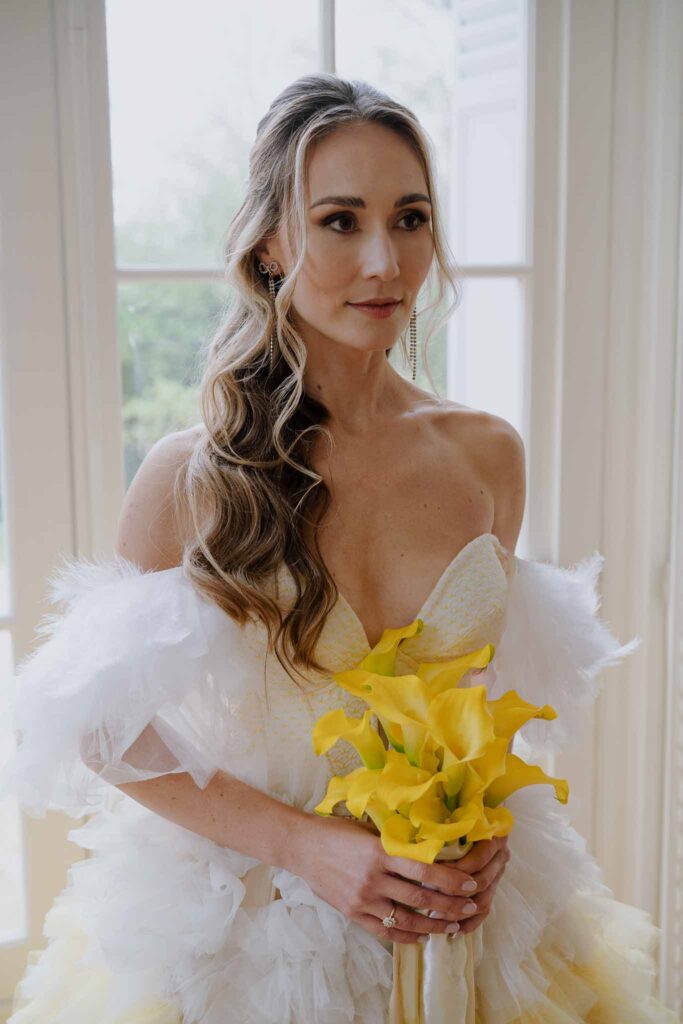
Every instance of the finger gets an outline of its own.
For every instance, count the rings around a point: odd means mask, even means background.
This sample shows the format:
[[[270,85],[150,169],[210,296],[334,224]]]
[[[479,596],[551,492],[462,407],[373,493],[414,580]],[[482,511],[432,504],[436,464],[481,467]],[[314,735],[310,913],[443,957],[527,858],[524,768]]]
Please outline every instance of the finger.
[[[465,920],[461,920],[460,930],[459,934],[469,934],[482,924],[488,915],[489,911],[487,910],[486,912],[474,915]]]
[[[477,883],[477,895],[486,891],[491,884],[502,874],[509,858],[509,854],[504,849],[498,851],[494,857],[489,861],[481,871],[472,875]]]
[[[463,907],[471,900],[470,893],[463,896],[451,896],[425,886],[418,885],[394,876],[387,876],[382,880],[381,891],[382,896],[417,910],[427,910],[434,918],[444,918],[448,920],[459,920],[464,912]]]
[[[396,926],[392,928],[386,928],[377,917],[367,914],[363,914],[354,919],[368,931],[375,936],[395,942],[413,944],[418,941],[418,935],[414,933],[402,930]]]
[[[461,871],[465,871],[473,875],[478,872],[495,856],[499,849],[507,843],[507,837],[494,837],[489,840],[480,840],[475,842],[471,850],[457,862],[458,866]]]
[[[504,870],[504,866],[485,891],[473,895],[472,900],[477,909],[477,913],[487,912],[488,913],[491,907],[494,897],[496,891]],[[471,915],[476,917],[476,914]]]
[[[481,870],[496,854],[499,850],[507,844],[507,837],[493,837],[492,839],[476,841],[470,851],[462,858],[457,862],[460,868],[474,875],[477,872]]]
[[[432,918],[420,913],[400,904],[393,904],[388,900],[379,900],[368,905],[367,909],[381,922],[384,917],[389,915],[394,910],[395,927],[405,931],[421,934],[440,933],[449,930],[454,933],[458,931],[457,923],[451,920]]]
[[[409,858],[386,854],[383,864],[388,874],[396,875],[432,888],[449,895],[469,894],[472,888],[462,888],[474,880],[469,872],[454,868],[450,863],[437,863],[429,864]]]

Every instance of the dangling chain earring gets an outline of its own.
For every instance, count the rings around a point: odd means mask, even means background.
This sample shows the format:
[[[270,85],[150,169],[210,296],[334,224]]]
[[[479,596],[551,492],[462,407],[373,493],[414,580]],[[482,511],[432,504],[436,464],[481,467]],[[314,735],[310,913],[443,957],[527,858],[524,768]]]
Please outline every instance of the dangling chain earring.
[[[275,316],[275,294],[274,274],[278,269],[278,265],[276,261],[272,261],[269,265],[260,260],[258,268],[261,273],[268,273],[268,282],[269,292],[273,305],[273,312]],[[271,332],[270,341],[270,367],[273,368],[274,364],[274,336]]]
[[[410,361],[412,369],[412,379],[414,382],[416,378],[417,358],[416,352],[417,350],[417,336],[416,313],[416,309],[414,306],[410,318]]]

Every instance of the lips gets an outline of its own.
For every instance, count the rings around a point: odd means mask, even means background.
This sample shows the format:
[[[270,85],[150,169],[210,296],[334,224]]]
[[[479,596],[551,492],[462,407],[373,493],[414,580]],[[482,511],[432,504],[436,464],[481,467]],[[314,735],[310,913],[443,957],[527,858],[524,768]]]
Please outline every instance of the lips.
[[[355,305],[372,306],[393,305],[398,304],[401,300],[393,298],[387,299],[361,301],[348,304]]]
[[[350,306],[364,315],[376,319],[385,319],[391,317],[401,303],[400,300],[387,302],[383,300],[379,301],[375,300],[374,302],[364,303],[349,303]]]

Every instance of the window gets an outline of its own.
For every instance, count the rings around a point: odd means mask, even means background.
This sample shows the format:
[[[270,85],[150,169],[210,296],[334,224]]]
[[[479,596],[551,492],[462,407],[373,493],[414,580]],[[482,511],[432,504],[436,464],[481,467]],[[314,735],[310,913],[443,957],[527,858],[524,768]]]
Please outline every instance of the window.
[[[222,280],[222,236],[242,200],[248,155],[258,119],[279,89],[316,66],[317,6],[314,0],[299,0],[285,5],[203,0],[193,5],[190,19],[187,4],[162,0],[111,0],[106,6],[119,342],[122,366],[125,479],[129,483],[148,449],[161,435],[199,422],[197,383],[204,345],[209,341],[229,294]]]
[[[202,356],[228,296],[222,278],[222,235],[243,197],[248,155],[258,120],[278,91],[297,76],[319,68],[371,82],[414,109],[434,142],[438,190],[442,199],[449,243],[464,278],[462,305],[432,341],[428,355],[430,377],[439,395],[502,415],[523,432],[524,337],[528,303],[527,112],[527,12],[525,0],[489,4],[446,0],[315,3],[311,0],[282,5],[199,0],[188,20],[185,4],[156,1],[111,0],[106,6],[119,343],[122,365],[125,478],[128,484],[151,444],[166,433],[198,422],[197,383]],[[418,385],[431,389],[426,367],[419,366]],[[427,294],[418,301],[418,312],[432,300]]]

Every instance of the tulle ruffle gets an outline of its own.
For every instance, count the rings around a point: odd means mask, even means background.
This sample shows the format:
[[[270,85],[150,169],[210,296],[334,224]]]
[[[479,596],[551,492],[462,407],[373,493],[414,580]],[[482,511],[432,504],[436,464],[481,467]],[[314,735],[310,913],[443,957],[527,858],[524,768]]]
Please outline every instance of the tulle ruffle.
[[[25,1020],[54,1024],[59,1020],[42,1012],[66,976],[73,997],[64,1024],[148,1024],[139,1007],[152,1006],[151,1013],[179,1012],[183,1024],[379,1024],[384,1018],[392,976],[392,956],[382,943],[317,896],[302,878],[230,850],[145,812],[144,808],[127,800],[120,807],[100,812],[68,836],[96,855],[71,867],[68,885],[45,918],[45,933],[50,942],[36,965],[29,967],[21,989],[24,1001],[35,995],[36,1016]],[[90,985],[100,1002],[95,1016],[80,1015],[79,997]],[[7,1024],[25,1024],[20,1015]]]
[[[149,779],[160,775],[188,772],[199,787],[204,788],[218,768],[248,775],[253,785],[265,787],[267,763],[263,741],[262,712],[251,660],[244,654],[245,632],[215,604],[199,594],[179,568],[146,573],[134,563],[119,557],[100,563],[70,560],[50,579],[50,602],[66,604],[62,611],[46,615],[35,631],[46,640],[20,663],[11,682],[13,725],[20,745],[0,774],[0,796],[10,792],[32,817],[44,816],[47,809],[63,810],[76,819],[106,804],[112,785]],[[221,658],[231,671],[220,671]]]
[[[82,917],[74,903],[53,904],[45,918],[44,933],[50,943],[47,950],[34,950],[29,953],[26,972],[16,987],[11,1014],[8,1020],[12,1024],[115,1024],[184,1024],[178,1008],[153,996],[129,1005],[121,1014],[109,1010],[119,981],[107,967],[87,963],[88,940]]]
[[[598,584],[605,557],[597,551],[570,568],[513,556],[510,576],[504,628],[492,662],[477,678],[477,683],[485,683],[493,699],[514,688],[527,700],[537,705],[550,704],[559,716],[552,720],[532,719],[519,731],[534,755],[558,751],[578,739],[585,724],[585,713],[598,697],[604,682],[603,669],[619,663],[642,645],[642,639],[637,636],[622,645],[598,614],[600,603]]]
[[[20,990],[25,1008],[7,1024],[174,1024],[184,1024],[385,1024],[392,981],[392,958],[385,946],[313,893],[305,880],[285,870],[270,867],[147,814],[141,806],[127,801],[118,808],[99,813],[69,837],[96,855],[71,867],[69,884],[46,917],[47,950],[29,968]],[[659,931],[647,912],[615,900],[561,804],[540,788],[523,790],[508,799],[517,820],[509,841],[512,855],[497,890],[490,914],[474,933],[478,1024],[675,1024],[676,1017],[654,998]]]
[[[603,897],[574,897],[560,920],[548,928],[543,942],[530,961],[522,966],[539,993],[536,1001],[516,1017],[506,1019],[506,1024],[679,1024],[677,1015],[661,1003],[655,995],[657,971],[656,956],[660,930],[653,926],[651,916],[638,908]],[[583,960],[567,956],[567,935],[591,935],[591,948]],[[474,1024],[489,1024],[493,1020],[480,993]]]
[[[570,824],[568,812],[545,787],[529,787],[510,796],[506,802],[516,819],[508,841],[511,857],[497,888],[490,913],[473,935],[480,935],[475,952],[478,1024],[676,1024],[676,1015],[657,1001],[654,993],[657,975],[656,955],[661,932],[647,911],[618,901],[603,880],[599,863],[586,849],[585,841]]]

